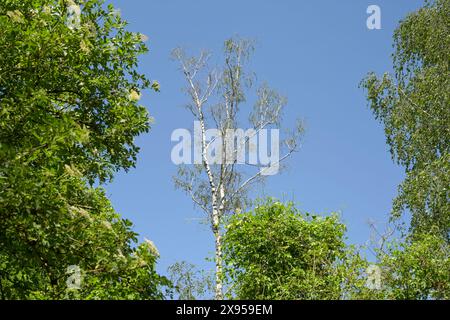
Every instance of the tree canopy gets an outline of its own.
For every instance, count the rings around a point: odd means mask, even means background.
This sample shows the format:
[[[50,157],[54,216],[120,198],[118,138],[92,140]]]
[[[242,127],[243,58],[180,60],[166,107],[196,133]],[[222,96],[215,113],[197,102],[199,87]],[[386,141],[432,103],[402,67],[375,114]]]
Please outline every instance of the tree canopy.
[[[272,199],[268,199],[257,204],[254,210],[232,216],[229,220],[224,238],[224,259],[227,265],[226,271],[230,285],[230,296],[240,299],[338,299],[345,296],[344,288],[355,281],[362,266],[355,264],[353,249],[346,245],[344,236],[346,228],[336,214],[325,216],[307,213],[302,213],[291,203],[284,204]]]
[[[399,218],[405,211],[412,215],[411,226],[413,233],[438,233],[449,240],[450,232],[450,204],[449,200],[450,172],[450,72],[450,39],[449,35],[450,25],[450,0],[437,0],[427,1],[424,7],[410,14],[401,22],[394,35],[393,75],[386,73],[380,78],[371,72],[361,84],[367,91],[369,105],[375,116],[384,126],[387,140],[393,159],[406,168],[406,178],[399,188],[399,194],[395,200],[392,213],[394,218]]]
[[[125,23],[111,5],[105,7],[102,1],[2,0],[0,8],[0,296],[5,299],[30,298],[57,299],[71,297],[96,299],[101,298],[162,298],[161,285],[166,285],[166,280],[155,273],[155,265],[158,255],[154,246],[148,241],[136,247],[137,234],[132,231],[132,224],[114,211],[102,188],[91,186],[96,181],[101,183],[111,179],[115,171],[133,167],[139,149],[134,142],[134,137],[149,130],[150,118],[145,107],[138,104],[140,93],[149,86],[158,87],[137,70],[137,57],[148,50],[141,34],[127,32]],[[75,265],[80,268],[83,285],[80,290],[69,290],[66,283],[69,276],[67,267]]]

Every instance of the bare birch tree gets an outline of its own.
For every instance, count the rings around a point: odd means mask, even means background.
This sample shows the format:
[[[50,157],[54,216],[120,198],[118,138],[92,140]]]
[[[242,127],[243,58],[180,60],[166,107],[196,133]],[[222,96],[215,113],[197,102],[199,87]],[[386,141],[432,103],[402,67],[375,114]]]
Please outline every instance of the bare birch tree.
[[[210,63],[211,54],[204,51],[197,57],[188,57],[182,49],[176,48],[171,55],[178,63],[186,81],[186,90],[189,100],[186,106],[198,124],[199,143],[193,147],[199,151],[200,159],[192,165],[180,165],[177,174],[174,178],[176,187],[181,189],[189,195],[196,206],[202,210],[206,215],[215,239],[215,299],[223,299],[223,272],[222,249],[223,217],[247,208],[250,204],[248,193],[251,187],[263,182],[268,176],[273,174],[273,168],[277,171],[284,160],[298,150],[300,138],[303,132],[302,122],[298,120],[294,129],[284,133],[283,140],[272,141],[272,145],[277,144],[279,155],[274,163],[257,165],[245,157],[245,149],[254,154],[257,148],[255,139],[259,135],[259,148],[263,144],[267,147],[267,129],[280,129],[283,110],[287,100],[266,84],[262,84],[256,91],[256,100],[252,109],[247,107],[246,97],[254,85],[255,76],[245,69],[253,50],[253,42],[245,39],[235,38],[224,42],[224,65],[220,68],[211,68]],[[248,130],[244,132],[241,128],[245,115]],[[209,127],[217,130],[215,136],[208,135]]]

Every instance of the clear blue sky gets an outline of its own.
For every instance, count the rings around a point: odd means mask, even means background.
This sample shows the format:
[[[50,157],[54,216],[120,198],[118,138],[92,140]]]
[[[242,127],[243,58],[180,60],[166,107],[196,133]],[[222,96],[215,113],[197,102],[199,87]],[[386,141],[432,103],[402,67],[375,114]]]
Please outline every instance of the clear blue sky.
[[[195,51],[205,47],[219,53],[225,39],[237,34],[258,40],[252,66],[260,80],[265,80],[290,100],[285,114],[288,120],[301,116],[306,122],[307,129],[302,149],[289,162],[289,170],[272,178],[259,193],[296,201],[300,209],[318,213],[341,212],[348,229],[349,243],[363,243],[369,239],[368,219],[385,222],[399,183],[403,177],[403,170],[392,162],[381,125],[376,122],[366,104],[363,91],[357,85],[368,71],[380,73],[391,69],[392,35],[399,20],[423,4],[418,0],[328,0],[254,1],[166,0],[162,1],[134,0],[112,1],[130,23],[129,30],[142,32],[149,37],[150,52],[141,58],[140,69],[152,79],[158,80],[161,85],[161,93],[145,92],[142,100],[156,121],[150,133],[139,137],[136,142],[142,147],[136,168],[127,173],[120,173],[106,188],[116,210],[135,223],[135,230],[143,237],[153,240],[161,254],[158,270],[164,272],[173,262],[185,260],[208,269],[212,265],[204,260],[213,252],[213,239],[208,227],[197,223],[202,214],[194,209],[191,201],[185,194],[174,189],[172,177],[176,172],[176,166],[171,162],[170,153],[174,144],[170,140],[171,132],[177,128],[192,128],[192,117],[182,106],[187,100],[181,89],[184,83],[175,63],[169,59],[170,51],[179,45]],[[366,8],[371,4],[380,5],[382,14],[382,30],[368,30],[366,26]]]

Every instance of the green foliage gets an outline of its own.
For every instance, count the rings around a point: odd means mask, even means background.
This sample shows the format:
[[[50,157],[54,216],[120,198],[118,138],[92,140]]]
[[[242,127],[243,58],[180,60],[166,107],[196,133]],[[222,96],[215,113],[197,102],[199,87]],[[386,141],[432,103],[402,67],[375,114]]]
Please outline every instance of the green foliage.
[[[384,298],[391,299],[450,299],[450,247],[441,237],[432,235],[423,235],[413,240],[409,239],[400,245],[391,246],[387,253],[380,253],[381,259],[380,265],[382,266],[384,287]]]
[[[450,214],[449,194],[450,178],[450,107],[450,39],[449,35],[450,25],[450,0],[445,0],[427,1],[423,8],[409,15],[401,22],[394,35],[394,75],[385,74],[382,78],[378,78],[372,73],[362,82],[362,86],[367,89],[369,104],[376,118],[383,123],[393,159],[405,167],[407,176],[399,188],[399,196],[394,200],[393,217],[398,219],[404,211],[412,214],[411,227],[414,233],[438,233],[449,240]]]
[[[68,163],[75,163],[92,182],[96,179],[103,181],[112,177],[113,171],[133,167],[138,148],[133,141],[135,136],[149,129],[149,119],[146,109],[137,102],[140,92],[151,85],[148,79],[136,71],[138,55],[148,51],[139,34],[125,31],[126,23],[109,7],[105,11],[100,0],[85,1],[82,7],[80,27],[70,29],[67,23],[67,5],[73,1],[30,0],[24,1],[2,0],[0,11],[0,81],[1,117],[2,121],[1,130],[2,147],[15,154],[32,151],[36,148],[59,148],[58,153]],[[22,20],[13,19],[13,15],[19,15]]]
[[[351,298],[358,299],[389,299],[402,300],[406,299],[410,300],[449,299],[450,295],[450,249],[446,241],[439,236],[435,235],[420,235],[422,236],[409,237],[402,241],[390,241],[387,245],[385,249],[377,251],[377,262],[375,265],[380,269],[380,288],[376,289],[370,289],[360,283],[350,294]],[[367,278],[367,274],[362,274],[360,279]]]
[[[353,250],[344,243],[345,226],[339,222],[337,215],[323,217],[306,213],[302,214],[290,203],[285,204],[269,199],[264,202],[260,202],[253,211],[232,216],[228,222],[224,239],[224,260],[226,264],[226,273],[231,286],[231,292],[230,296],[241,299],[337,299],[346,296],[345,290],[349,290],[357,283],[361,271],[365,266],[365,262],[354,254]]]
[[[208,273],[202,270],[198,270],[194,265],[185,261],[175,263],[168,268],[169,278],[174,287],[175,292],[178,296],[177,298],[181,300],[211,299],[213,295],[214,284],[213,273]]]
[[[88,186],[95,181],[103,182],[112,178],[114,171],[134,166],[138,147],[132,142],[136,135],[148,131],[150,120],[145,107],[138,105],[139,93],[152,85],[148,79],[136,71],[138,55],[148,50],[139,35],[124,30],[126,23],[115,13],[112,6],[104,7],[102,1],[78,1],[81,8],[80,24],[69,24],[68,7],[79,8],[74,1],[28,0],[1,0],[0,11],[0,299],[50,299],[73,298],[85,299],[162,298],[160,286],[168,284],[166,280],[155,273],[157,254],[148,242],[135,247],[137,236],[132,230],[131,222],[120,217],[113,209],[103,190]],[[69,276],[66,272],[69,265],[78,265],[82,272],[82,281],[80,290],[68,290],[66,282]]]
[[[402,241],[387,241],[384,248],[376,250],[376,262],[370,264],[354,247],[346,245],[344,241],[345,227],[334,214],[326,217],[301,213],[290,203],[285,204],[269,199],[257,206],[253,211],[232,216],[229,220],[224,238],[224,260],[226,264],[225,272],[227,277],[229,289],[228,297],[240,299],[412,299],[450,299],[450,249],[446,241],[438,235],[425,235],[408,237]],[[379,269],[380,287],[368,287],[372,275],[368,271],[369,265]]]
[[[368,92],[369,105],[377,119],[383,123],[387,140],[393,159],[406,168],[406,178],[399,187],[399,193],[394,201],[392,215],[394,219],[398,218],[405,212],[411,213],[412,217],[410,225],[412,233],[401,243],[391,242],[387,250],[378,252],[378,265],[382,271],[382,290],[376,291],[361,290],[359,297],[365,298],[398,299],[448,299],[450,292],[450,261],[449,257],[450,215],[449,189],[450,183],[450,108],[449,83],[450,53],[450,1],[446,0],[427,1],[424,7],[408,16],[401,22],[394,35],[394,75],[384,74],[383,78],[378,78],[371,72],[361,84]]]

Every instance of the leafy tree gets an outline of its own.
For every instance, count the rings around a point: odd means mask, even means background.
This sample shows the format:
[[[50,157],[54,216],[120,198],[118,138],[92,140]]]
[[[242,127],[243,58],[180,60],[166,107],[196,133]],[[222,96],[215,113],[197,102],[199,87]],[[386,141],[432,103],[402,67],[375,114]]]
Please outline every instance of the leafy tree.
[[[280,157],[272,163],[259,166],[244,159],[246,150],[254,153],[257,148],[255,141],[259,133],[268,128],[280,128],[283,111],[287,100],[266,84],[262,84],[256,92],[256,101],[253,108],[245,107],[247,95],[252,94],[251,90],[254,80],[251,73],[247,70],[247,63],[253,50],[252,41],[236,38],[225,41],[224,48],[224,65],[219,68],[211,68],[209,64],[210,53],[202,52],[199,57],[188,57],[182,49],[178,48],[173,51],[173,57],[180,63],[181,69],[187,83],[186,91],[190,100],[187,107],[199,125],[199,143],[193,148],[199,148],[201,156],[200,162],[192,166],[180,165],[178,173],[174,179],[176,186],[187,193],[192,199],[195,205],[204,212],[210,224],[215,240],[215,252],[216,276],[215,299],[223,299],[222,240],[223,218],[240,210],[244,210],[249,204],[248,192],[252,186],[265,180],[274,169],[278,171],[281,161],[292,155],[298,148],[298,141],[303,131],[302,123],[298,122],[296,128],[287,134],[283,142],[273,141],[271,147],[282,148]],[[229,132],[235,132],[242,129],[241,140],[238,134],[229,139]],[[243,131],[244,118],[248,118],[249,130]],[[208,129],[215,129],[219,131],[213,136],[208,136]],[[251,110],[247,114],[244,110]]]
[[[337,215],[321,216],[299,212],[292,203],[285,204],[269,199],[259,203],[253,211],[234,215],[229,219],[224,237],[224,259],[226,263],[226,273],[230,286],[229,296],[240,299],[332,299],[347,298],[352,291],[363,283],[360,276],[366,266],[366,262],[356,254],[353,248],[347,246],[344,241],[345,225],[339,222]]]
[[[438,235],[423,234],[419,236],[409,237],[402,240],[391,240],[385,243],[384,249],[376,249],[377,262],[369,264],[373,267],[378,269],[377,273],[368,274],[368,268],[360,269],[361,273],[356,279],[355,285],[348,292],[348,297],[352,299],[414,300],[449,299],[450,293],[450,275],[448,271],[450,266],[450,250],[445,240]],[[374,283],[378,283],[378,287],[371,287],[367,285],[371,278]],[[364,260],[360,260],[364,265],[369,266]]]
[[[399,300],[410,299],[448,299],[450,292],[450,275],[449,271],[450,255],[450,248],[445,240],[438,234],[408,234],[402,224],[393,225],[389,224],[384,230],[379,230],[374,223],[369,224],[373,231],[370,242],[365,249],[369,249],[377,260],[371,263],[364,259],[355,260],[362,268],[358,269],[360,273],[353,281],[353,286],[348,288],[347,297],[353,299],[394,299]]]
[[[450,118],[449,107],[450,103],[449,88],[450,39],[447,34],[450,27],[450,1],[446,0],[426,1],[423,8],[409,15],[401,22],[394,35],[394,75],[384,74],[382,78],[378,78],[371,72],[361,84],[368,92],[369,105],[375,116],[384,124],[387,140],[393,159],[406,168],[406,178],[399,187],[399,193],[393,203],[392,218],[397,219],[405,212],[411,213],[410,233],[399,241],[390,241],[385,250],[378,250],[377,255],[378,259],[377,264],[382,270],[382,289],[377,292],[361,291],[363,297],[389,299],[448,299],[450,278],[449,268],[450,212],[449,192],[450,178],[449,154],[450,129],[448,125]]]
[[[440,237],[435,235],[422,235],[414,240],[409,239],[399,244],[393,244],[388,248],[387,252],[380,252],[380,265],[382,269],[383,289],[381,293],[384,299],[450,299],[450,248],[446,242]]]
[[[240,299],[417,299],[448,299],[450,295],[450,250],[446,240],[438,235],[409,236],[404,239],[395,240],[382,237],[384,242],[375,251],[376,261],[371,263],[363,257],[361,249],[346,245],[344,241],[345,226],[333,215],[324,217],[300,212],[290,203],[285,204],[269,199],[261,203],[252,211],[235,215],[229,218],[224,239],[224,257],[228,288],[228,297]]]
[[[387,141],[393,158],[406,169],[406,178],[400,186],[398,195],[394,202],[392,216],[397,219],[404,212],[411,212],[411,229],[414,234],[428,233],[433,234],[437,233],[450,241],[450,204],[449,200],[450,172],[450,93],[450,39],[449,35],[450,23],[450,0],[427,1],[424,7],[408,16],[401,22],[394,35],[394,75],[385,74],[379,79],[372,73],[362,82],[362,86],[367,89],[369,105],[376,118],[384,124]]]
[[[177,262],[168,268],[169,278],[180,300],[192,300],[209,298],[210,293],[214,291],[213,279],[212,274],[206,272],[202,270],[198,270],[195,265],[192,264],[185,261]]]
[[[1,0],[0,7],[0,298],[5,299],[23,299],[30,298],[47,299],[78,298],[83,299],[162,298],[161,286],[166,285],[168,280],[156,274],[155,265],[158,255],[154,246],[148,241],[136,247],[137,235],[131,230],[132,224],[114,211],[102,188],[91,186],[96,181],[102,183],[112,178],[115,171],[134,166],[138,149],[132,140],[139,134],[149,130],[150,120],[146,109],[137,103],[143,89],[158,86],[137,71],[137,57],[147,51],[141,35],[126,31],[126,25],[111,5],[106,8],[101,1]],[[68,266],[77,265],[81,271],[81,288],[77,290],[68,288]]]

